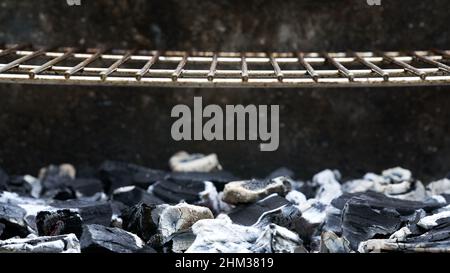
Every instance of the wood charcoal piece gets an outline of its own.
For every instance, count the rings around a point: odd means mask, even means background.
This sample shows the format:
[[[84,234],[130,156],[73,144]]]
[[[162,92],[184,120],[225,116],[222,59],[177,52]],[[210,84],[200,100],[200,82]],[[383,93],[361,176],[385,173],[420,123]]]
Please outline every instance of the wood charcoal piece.
[[[343,237],[349,241],[353,250],[357,249],[360,242],[368,240],[378,236],[383,236],[388,237],[400,228],[402,223],[401,215],[394,209],[390,208],[384,208],[376,209],[370,206],[370,203],[363,199],[351,198],[346,204],[342,213],[342,229]]]
[[[427,230],[431,229],[444,223],[449,223],[450,221],[450,211],[444,211],[439,213],[427,216],[422,218],[418,221],[417,225]]]
[[[449,194],[450,194],[450,179],[445,178],[445,179],[440,180],[429,183],[426,187],[427,194],[430,196],[436,195]]]
[[[294,191],[290,191],[286,196],[286,199],[290,202],[297,205],[301,205],[307,202],[307,200],[306,196],[302,193],[298,191],[292,190]]]
[[[264,213],[278,209],[290,203],[284,198],[276,194],[273,194],[255,203],[248,205],[241,205],[232,210],[228,215],[234,223],[246,226],[250,226],[255,224],[258,220]]]
[[[209,172],[217,170],[221,170],[222,168],[219,163],[218,158],[216,154],[205,155],[201,154],[188,154],[187,152],[181,151],[172,156],[169,161],[169,165],[172,171],[177,172]]]
[[[80,253],[80,244],[78,238],[73,234],[69,234],[65,235],[44,237],[33,237],[29,238],[17,239],[16,238],[3,241],[0,241],[0,253]]]
[[[150,205],[157,205],[166,203],[154,195],[136,186],[128,186],[126,187],[118,188],[113,192],[112,197],[113,200],[121,202],[127,206],[133,206],[140,203],[144,203]]]
[[[212,182],[218,191],[222,191],[226,183],[233,181],[237,181],[237,177],[230,173],[225,171],[214,171],[210,172],[172,172],[166,177],[172,180],[177,180],[193,182],[203,182],[207,181]]]
[[[197,221],[204,219],[212,219],[214,218],[213,214],[210,209],[204,207],[196,206],[184,203],[181,203],[174,206],[167,206],[161,213],[159,223],[159,230],[163,237],[164,242],[169,241],[171,236],[177,233],[182,232],[188,231]]]
[[[110,203],[106,202],[91,202],[83,200],[70,200],[66,201],[56,201],[50,204],[51,207],[58,209],[68,209],[78,212],[82,219],[84,224],[97,224],[106,226],[110,225],[112,217],[112,208]]]
[[[297,234],[285,228],[278,226],[274,224],[270,224],[263,229],[262,232],[251,249],[252,252],[259,253],[294,253],[299,251],[304,252],[303,242]]]
[[[2,191],[6,190],[8,179],[9,181],[9,177],[7,173],[1,168],[0,169],[0,191]]]
[[[58,190],[64,191],[68,191],[67,185],[71,180],[75,179],[76,171],[72,165],[68,164],[64,164],[59,166],[51,165],[47,167],[40,170],[39,177],[40,182],[41,180],[42,186],[43,194],[45,194],[49,197],[53,197],[54,195],[58,194]],[[60,200],[66,200],[65,198]]]
[[[327,231],[326,231],[321,234],[321,238],[320,251],[322,253],[348,253],[352,252],[351,247],[350,249],[350,244],[345,238],[341,238],[336,235],[335,233]]]
[[[292,184],[291,185],[292,179],[285,177],[279,177],[269,180],[252,180],[231,182],[225,185],[223,193],[223,201],[231,204],[235,204],[252,203],[271,194],[276,193],[284,196],[291,190]]]
[[[29,233],[26,222],[25,221],[26,211],[22,208],[14,204],[0,203],[0,224],[2,224],[3,228],[2,234],[0,236],[0,240],[8,239],[17,236],[22,237],[26,237]]]
[[[182,232],[174,235],[171,240],[169,244],[171,245],[170,248],[173,253],[183,253],[192,245],[196,238],[196,236],[190,231],[186,232]]]
[[[101,181],[97,179],[93,178],[78,178],[71,181],[69,186],[74,190],[78,198],[81,197],[87,197],[92,196],[98,193],[102,193],[103,191],[103,185]]]
[[[54,236],[74,233],[79,239],[81,236],[83,223],[80,215],[76,212],[71,211],[66,209],[67,210],[49,211],[42,211],[37,214],[36,219],[36,224],[39,236]]]
[[[144,203],[139,204],[124,210],[121,215],[122,223],[122,228],[127,231],[128,231],[137,235],[146,242],[149,241],[152,236],[156,234],[158,230],[159,218],[159,213],[155,205],[148,205]]]
[[[167,174],[166,172],[160,170],[156,170],[132,164],[125,163],[121,162],[111,161],[106,161],[100,166],[99,170],[99,174],[101,179],[104,184],[104,188],[107,193],[112,193],[115,189],[126,186],[135,185],[144,189],[147,189],[148,187],[156,182],[165,178]]]
[[[25,180],[26,179],[22,176],[10,176],[10,177],[7,184],[7,189],[8,191],[16,193],[23,196],[31,196],[32,190],[33,189],[31,184]]]
[[[121,229],[117,228],[112,228],[94,224],[92,225],[84,225],[82,236],[80,240],[81,251],[87,253],[93,252],[98,253],[96,252],[119,253],[132,253],[136,252],[140,250],[144,247],[144,242],[137,236],[131,233]]]
[[[205,182],[173,180],[169,179],[158,182],[151,186],[149,190],[156,196],[166,202],[170,204],[176,204],[182,201],[193,204],[201,201],[200,194],[201,192],[205,191]]]

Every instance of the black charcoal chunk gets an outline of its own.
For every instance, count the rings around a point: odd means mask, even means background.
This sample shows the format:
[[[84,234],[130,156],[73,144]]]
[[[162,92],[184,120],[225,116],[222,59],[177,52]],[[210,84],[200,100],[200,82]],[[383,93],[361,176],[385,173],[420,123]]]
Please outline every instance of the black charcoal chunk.
[[[271,194],[276,193],[284,196],[291,190],[292,184],[291,185],[292,180],[287,177],[279,177],[269,180],[255,180],[241,181],[231,182],[225,185],[223,193],[223,201],[232,204],[252,203]]]
[[[388,237],[400,228],[402,223],[401,215],[394,209],[390,208],[383,208],[375,209],[365,200],[355,198],[351,198],[347,203],[344,208],[342,215],[342,225],[343,237],[349,241],[352,249],[356,250],[358,247],[360,242],[379,236],[383,236]]]
[[[254,253],[287,253],[304,252],[306,251],[303,246],[303,242],[297,234],[285,228],[278,226],[274,224],[270,224],[263,229],[262,232],[251,249]]]
[[[137,235],[146,242],[150,240],[151,237],[157,233],[158,229],[159,217],[157,207],[154,205],[149,205],[142,203],[139,204],[124,210],[121,216],[122,222],[123,220],[122,227],[123,229]]]
[[[168,179],[155,183],[151,188],[151,192],[156,196],[166,202],[172,204],[176,204],[182,201],[189,203],[201,202],[200,193],[205,191],[205,182],[193,181],[174,180]]]
[[[44,197],[57,199],[58,200],[66,200],[71,199],[76,197],[74,191],[68,186],[73,179],[75,179],[76,171],[72,165],[68,164],[64,164],[59,166],[51,165],[45,168],[41,169],[39,174],[39,178],[42,184],[42,193]]]
[[[80,253],[80,246],[79,241],[74,234],[69,234],[67,235],[56,236],[42,237],[35,237],[19,239],[15,238],[3,241],[0,241],[0,253]]]
[[[156,205],[165,203],[160,199],[154,195],[142,189],[135,186],[129,186],[125,187],[119,188],[113,192],[112,197],[113,200],[121,202],[127,206],[133,206],[140,203],[144,203],[150,205]]]
[[[218,191],[222,191],[226,183],[232,181],[236,181],[239,179],[231,173],[224,171],[213,171],[211,172],[172,172],[167,176],[172,180],[176,180],[196,182],[203,182],[207,181],[212,182]]]
[[[250,226],[256,223],[258,220],[264,213],[278,209],[290,203],[284,198],[276,194],[267,197],[255,203],[248,205],[241,205],[232,210],[228,215],[234,223],[246,226]]]
[[[9,180],[8,179],[7,189],[8,191],[16,193],[20,195],[29,196],[31,196],[32,190],[32,185],[26,181],[24,177],[22,176],[11,176]]]
[[[55,201],[49,205],[53,207],[59,209],[69,209],[73,211],[77,211],[83,220],[83,224],[97,224],[106,226],[110,226],[112,215],[112,208],[110,203],[106,202],[93,202],[82,200],[68,200],[66,201]]]
[[[81,248],[82,252],[91,252],[124,253],[132,253],[136,252],[140,250],[144,247],[144,242],[137,236],[131,233],[121,229],[117,228],[113,228],[107,227],[100,225],[84,225],[82,236],[80,240]]]
[[[157,181],[164,179],[166,177],[167,173],[163,171],[151,169],[137,165],[120,162],[112,161],[105,161],[100,167],[99,171],[102,182],[103,180],[105,191],[108,193],[110,193],[116,189],[122,187],[126,186],[135,185],[140,187],[146,189]]]
[[[79,214],[70,210],[66,209],[67,210],[49,211],[42,211],[37,214],[36,219],[36,224],[39,236],[54,236],[73,233],[80,239],[82,231],[82,226],[83,222]]]
[[[104,192],[103,191],[103,185],[101,181],[97,179],[93,178],[78,178],[71,181],[69,186],[75,191],[78,197],[81,196],[92,196],[98,193]]]
[[[0,203],[0,223],[3,227],[3,231],[0,235],[0,240],[8,239],[17,236],[21,237],[25,237],[29,234],[25,220],[26,212],[23,208],[13,204]]]

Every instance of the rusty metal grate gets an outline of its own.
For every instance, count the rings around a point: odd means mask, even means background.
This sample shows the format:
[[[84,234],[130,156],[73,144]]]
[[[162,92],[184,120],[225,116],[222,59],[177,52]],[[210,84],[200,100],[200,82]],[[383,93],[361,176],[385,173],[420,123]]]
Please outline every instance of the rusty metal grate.
[[[4,46],[0,51],[0,82],[9,83],[96,85],[148,86],[163,87],[323,87],[382,86],[450,85],[450,51],[440,50],[401,52],[385,52],[305,53],[301,52],[279,53],[184,52],[166,51],[109,50],[103,48],[80,50],[74,48],[38,49],[23,45]]]

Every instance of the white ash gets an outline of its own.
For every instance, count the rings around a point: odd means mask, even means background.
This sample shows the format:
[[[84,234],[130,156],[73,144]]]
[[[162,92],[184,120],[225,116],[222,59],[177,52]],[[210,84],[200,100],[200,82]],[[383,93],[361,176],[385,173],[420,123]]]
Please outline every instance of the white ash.
[[[302,218],[306,220],[309,224],[315,225],[319,225],[325,221],[327,213],[327,205],[316,199],[310,199],[305,203],[304,203],[298,207],[302,214]]]
[[[254,245],[251,249],[252,252],[259,253],[293,253],[297,251],[297,249],[303,249],[303,242],[297,234],[283,227],[278,226],[274,224],[270,224],[264,228]]]
[[[294,190],[291,190],[286,196],[286,198],[288,201],[297,205],[301,205],[308,201],[307,200],[306,196],[302,193],[298,191]]]
[[[81,253],[80,244],[75,234],[69,234],[67,235],[53,236],[45,237],[41,237],[29,236],[29,238],[18,239],[16,238],[0,241],[0,253]]]
[[[341,177],[339,172],[336,171],[334,172],[330,170],[326,170],[322,172],[317,174],[313,178],[313,182],[320,186],[317,192],[316,197],[321,203],[328,205],[330,204],[332,200],[338,197],[342,194],[341,185],[338,181]]]
[[[450,211],[444,211],[439,213],[424,217],[425,218],[420,219],[417,225],[427,230],[437,226],[439,220],[442,220],[447,218],[450,219]]]
[[[433,195],[450,194],[450,180],[446,178],[444,179],[432,182],[431,183],[427,185],[426,190],[429,196]]]
[[[209,172],[215,170],[221,170],[222,168],[219,163],[218,158],[216,154],[205,155],[201,154],[188,154],[187,152],[181,151],[172,156],[169,161],[169,164],[173,172]]]

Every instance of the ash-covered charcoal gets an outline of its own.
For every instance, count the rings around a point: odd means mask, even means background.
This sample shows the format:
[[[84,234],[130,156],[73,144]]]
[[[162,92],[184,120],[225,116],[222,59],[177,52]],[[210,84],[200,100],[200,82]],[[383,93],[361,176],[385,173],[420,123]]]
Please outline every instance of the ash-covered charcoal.
[[[236,181],[239,179],[229,172],[221,170],[220,171],[204,172],[173,172],[168,174],[166,178],[177,181],[205,182],[206,181],[212,182],[218,191],[222,191],[226,183],[232,181]]]
[[[207,219],[196,222],[192,227],[193,232],[196,236],[196,238],[192,245],[187,249],[186,253],[250,253],[251,249],[261,233],[260,229],[253,227],[249,227],[233,224],[230,218],[225,215],[221,215],[214,219]]]
[[[147,242],[154,235],[158,232],[159,218],[159,214],[161,211],[154,205],[148,205],[144,203],[139,204],[124,210],[121,215],[122,223],[122,228],[127,231],[131,232],[137,235],[142,239]]]
[[[76,198],[75,193],[69,186],[70,182],[75,179],[76,174],[76,170],[72,165],[68,164],[63,164],[59,166],[51,165],[47,167],[40,170],[39,175],[39,179],[42,184],[42,193],[44,197],[51,198],[59,200],[66,200]]]
[[[167,206],[161,213],[159,221],[159,230],[163,238],[164,243],[170,240],[172,235],[178,233],[187,231],[198,221],[204,219],[212,219],[214,218],[213,214],[210,209],[204,207],[196,206],[184,203],[181,203],[174,206]]]
[[[450,180],[446,178],[441,180],[440,180],[429,183],[426,187],[426,189],[428,196],[441,195],[446,194],[450,194]]]
[[[334,233],[330,231],[326,231],[321,234],[320,252],[323,253],[348,253],[352,252],[351,248],[350,247],[350,243],[344,238],[339,237]]]
[[[166,203],[154,195],[136,186],[128,186],[126,187],[119,188],[113,191],[112,198],[113,200],[121,202],[127,206],[133,206],[140,203],[144,203],[150,205],[156,205]]]
[[[222,168],[219,163],[218,158],[216,154],[205,155],[201,154],[189,154],[185,151],[181,151],[172,156],[169,161],[169,165],[172,171],[177,172],[209,172],[217,170],[221,170]]]
[[[76,212],[71,211],[66,209],[67,210],[49,211],[42,211],[37,214],[36,219],[36,224],[39,236],[54,236],[68,234],[74,233],[79,239],[81,236],[83,223],[80,215]]]
[[[297,205],[301,205],[308,201],[307,200],[306,196],[302,193],[298,191],[292,190],[294,191],[291,191],[286,195],[286,199],[290,202]]]
[[[101,165],[99,169],[99,173],[100,177],[104,184],[105,191],[109,193],[113,192],[115,189],[126,186],[134,185],[139,187],[143,189],[147,189],[150,186],[156,182],[161,180],[165,178],[167,174],[165,171],[157,170],[152,169],[141,166],[121,162],[111,161],[106,161]]]
[[[413,179],[410,171],[399,167],[383,171],[381,175],[370,173],[366,174],[363,179],[360,179],[347,182],[342,187],[345,192],[352,193],[364,192],[369,191],[373,191],[385,194],[387,196],[405,200],[419,201],[423,201],[427,196],[424,185],[419,181]]]
[[[277,194],[273,194],[257,202],[247,205],[241,205],[232,210],[228,215],[234,223],[246,226],[250,226],[256,224],[258,220],[264,213],[276,210],[290,203],[286,199],[282,197]]]
[[[292,180],[287,177],[280,177],[269,180],[256,180],[256,179],[245,181],[241,181],[231,182],[225,185],[223,193],[223,201],[231,204],[235,204],[252,203],[271,194],[276,193],[284,196],[291,190],[292,184],[291,185]]]
[[[118,228],[112,228],[93,224],[95,225],[84,225],[83,232],[80,240],[81,248],[82,252],[102,252],[125,253],[133,253],[138,251],[144,247],[144,243],[139,237],[134,234]]]
[[[3,227],[0,236],[0,240],[8,239],[17,236],[22,237],[26,237],[29,233],[26,222],[25,221],[26,211],[22,208],[16,205],[12,204],[4,203],[0,203],[0,223]]]
[[[274,224],[270,224],[264,228],[261,234],[256,241],[254,245],[251,249],[252,252],[259,253],[292,253],[299,252],[303,253],[307,252],[303,245],[303,242],[297,234],[285,228],[278,226]]]
[[[296,178],[295,177],[295,173],[291,170],[290,169],[285,167],[280,167],[282,168],[279,168],[270,173],[266,178],[266,180],[274,179],[275,178],[285,176],[283,177],[288,177],[292,179]]]
[[[329,205],[331,201],[338,197],[342,194],[341,185],[338,181],[341,177],[340,173],[336,171],[326,170],[322,172],[317,174],[313,178],[313,183],[317,184],[319,187],[315,198],[323,204]]]
[[[44,237],[40,237],[30,236],[30,238],[26,238],[20,239],[15,238],[3,241],[0,241],[0,253],[80,253],[80,244],[78,238],[73,234],[66,234],[68,235],[54,236]]]
[[[110,203],[106,202],[92,202],[84,200],[69,200],[65,201],[56,201],[50,204],[51,207],[58,209],[68,209],[78,212],[82,219],[84,224],[97,224],[106,226],[110,225],[112,217],[112,208]]]
[[[450,211],[444,211],[432,215],[426,216],[420,219],[417,223],[417,225],[427,230],[431,229],[445,223],[450,223]]]

